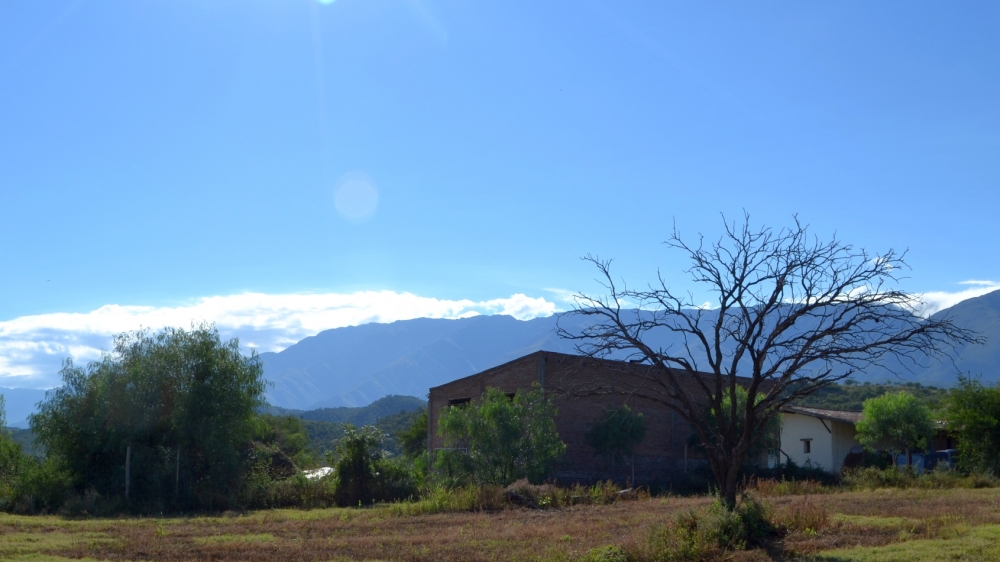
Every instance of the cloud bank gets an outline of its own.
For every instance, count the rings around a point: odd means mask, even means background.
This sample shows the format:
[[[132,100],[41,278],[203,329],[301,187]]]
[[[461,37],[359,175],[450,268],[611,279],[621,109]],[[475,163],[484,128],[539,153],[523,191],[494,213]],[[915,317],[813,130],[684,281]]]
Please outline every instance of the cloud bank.
[[[102,350],[110,348],[112,337],[118,333],[144,328],[155,330],[170,326],[187,328],[195,323],[214,322],[224,338],[238,337],[243,348],[261,351],[279,351],[306,337],[327,329],[377,322],[384,323],[421,317],[434,318],[463,318],[483,314],[506,314],[523,321],[556,313],[556,305],[544,299],[515,294],[510,297],[477,302],[470,300],[445,300],[389,291],[364,291],[347,294],[271,294],[251,293],[201,298],[188,305],[169,307],[108,305],[87,313],[58,313],[21,317],[0,323],[0,387],[49,387],[59,384],[57,373],[64,358],[71,358],[77,365],[99,358]]]
[[[958,283],[969,288],[955,292],[944,292],[940,291],[923,293],[919,295],[921,302],[916,311],[921,317],[928,317],[938,312],[968,299],[978,297],[1000,289],[1000,282],[985,280],[969,280]]]

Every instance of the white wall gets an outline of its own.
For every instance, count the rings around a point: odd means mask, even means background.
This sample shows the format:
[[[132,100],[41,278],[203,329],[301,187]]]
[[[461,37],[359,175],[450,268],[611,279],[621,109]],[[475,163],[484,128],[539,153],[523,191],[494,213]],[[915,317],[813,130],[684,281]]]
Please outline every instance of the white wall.
[[[843,466],[844,460],[853,445],[857,445],[855,438],[856,430],[852,424],[820,419],[802,414],[786,413],[782,415],[781,446],[783,454],[782,463],[786,460],[785,455],[798,465],[817,467],[832,472],[839,471]],[[803,439],[811,439],[810,453],[804,453]]]

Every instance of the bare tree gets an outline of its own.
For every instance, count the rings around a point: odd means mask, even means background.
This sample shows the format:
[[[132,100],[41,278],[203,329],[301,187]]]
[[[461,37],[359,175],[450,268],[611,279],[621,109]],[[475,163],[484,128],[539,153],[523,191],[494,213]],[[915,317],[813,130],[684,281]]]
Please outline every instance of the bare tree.
[[[558,327],[560,336],[578,341],[576,350],[591,357],[620,357],[648,365],[634,392],[669,407],[694,427],[727,507],[735,507],[739,472],[761,430],[787,404],[892,358],[892,368],[905,370],[934,355],[950,355],[959,343],[982,343],[976,334],[956,326],[948,319],[929,319],[918,316],[919,296],[895,288],[906,265],[903,253],[872,254],[834,239],[824,243],[809,234],[796,216],[794,226],[776,231],[768,227],[753,228],[747,214],[741,224],[725,222],[725,235],[709,245],[700,236],[696,246],[683,241],[675,227],[666,245],[691,259],[690,278],[716,296],[718,308],[708,310],[697,306],[691,294],[682,295],[668,288],[663,278],[639,291],[614,283],[609,262],[587,255],[600,272],[607,296],[577,295],[577,306],[570,314],[586,316],[590,321],[582,331]],[[655,346],[656,333],[679,336],[684,345]]]

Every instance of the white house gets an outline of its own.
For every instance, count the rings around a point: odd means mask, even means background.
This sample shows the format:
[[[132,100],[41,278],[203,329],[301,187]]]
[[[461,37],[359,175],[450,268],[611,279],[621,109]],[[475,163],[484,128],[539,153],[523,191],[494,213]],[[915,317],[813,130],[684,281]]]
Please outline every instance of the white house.
[[[793,406],[789,406],[782,409],[781,450],[782,461],[790,460],[800,466],[809,466],[823,469],[830,472],[836,472],[843,468],[847,455],[860,452],[860,444],[856,439],[855,425],[861,418],[862,412],[834,410]]]

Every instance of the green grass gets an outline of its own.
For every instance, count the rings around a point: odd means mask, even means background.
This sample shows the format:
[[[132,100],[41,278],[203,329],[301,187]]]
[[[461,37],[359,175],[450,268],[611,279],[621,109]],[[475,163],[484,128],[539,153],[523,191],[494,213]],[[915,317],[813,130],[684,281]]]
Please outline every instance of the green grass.
[[[269,533],[262,533],[260,534],[227,534],[195,538],[194,541],[201,544],[239,543],[257,543],[272,542],[276,540],[275,536]]]
[[[812,560],[876,562],[915,562],[949,560],[976,561],[1000,561],[1000,525],[984,525],[972,528],[962,536],[948,539],[916,539],[880,547],[859,547],[827,551],[814,556]]]
[[[8,532],[0,533],[0,560],[28,560],[65,559],[60,557],[48,558],[38,558],[42,551],[65,549],[79,545],[93,545],[99,542],[112,542],[113,540],[102,533],[90,532],[79,532],[75,533],[62,530],[50,530],[48,531]]]

